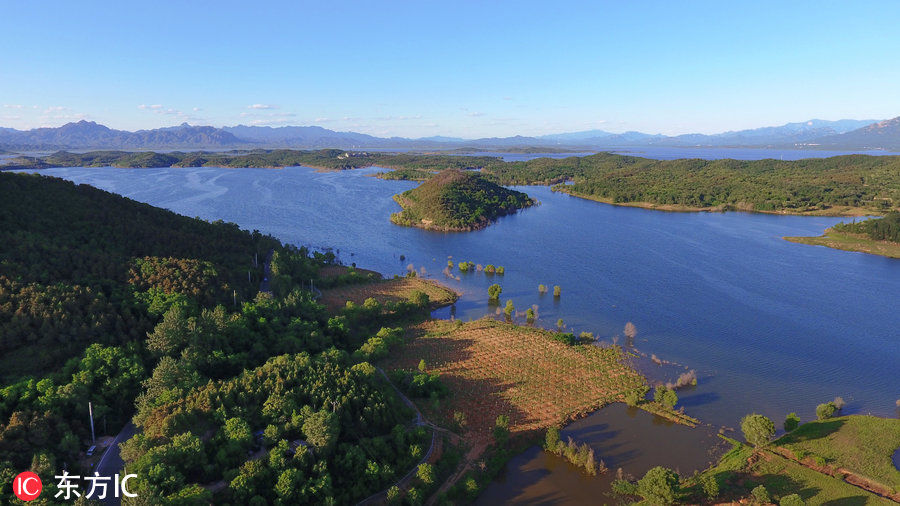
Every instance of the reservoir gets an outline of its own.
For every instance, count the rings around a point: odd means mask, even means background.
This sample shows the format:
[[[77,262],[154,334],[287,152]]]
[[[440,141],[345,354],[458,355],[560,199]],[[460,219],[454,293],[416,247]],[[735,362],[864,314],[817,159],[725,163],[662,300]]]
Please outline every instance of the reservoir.
[[[632,321],[638,332],[634,343],[641,368],[652,380],[671,381],[687,369],[696,369],[699,385],[678,393],[685,412],[713,426],[737,427],[742,416],[755,411],[773,419],[778,428],[787,412],[797,412],[803,420],[813,419],[816,405],[840,396],[848,403],[843,412],[896,416],[895,402],[900,395],[900,260],[786,242],[781,236],[816,235],[843,219],[739,213],[672,213],[606,205],[552,192],[547,186],[518,187],[541,204],[502,219],[483,230],[464,233],[440,233],[393,225],[387,217],[400,209],[390,196],[416,186],[414,182],[380,180],[370,176],[379,169],[321,173],[306,167],[278,169],[121,169],[67,168],[39,172],[87,184],[193,217],[229,221],[273,235],[286,242],[334,251],[342,261],[390,275],[405,273],[409,265],[463,293],[456,305],[437,314],[472,320],[488,314],[487,287],[496,282],[503,286],[502,299],[512,299],[518,309],[538,305],[538,324],[550,328],[563,318],[568,331],[594,333],[601,341],[623,343],[624,324]],[[515,500],[518,494],[555,494],[581,476],[535,448],[511,461],[503,480],[485,492],[496,501]],[[590,442],[613,470],[620,465],[639,475],[648,442],[606,457],[604,443],[626,432],[617,427],[650,423],[646,413],[629,414],[623,406],[614,406],[572,424],[566,429]],[[505,266],[505,276],[453,272],[459,280],[441,274],[448,259]],[[561,286],[561,298],[538,294],[538,284]],[[706,466],[705,454],[694,454],[691,465]],[[660,366],[649,360],[652,355],[671,364]]]

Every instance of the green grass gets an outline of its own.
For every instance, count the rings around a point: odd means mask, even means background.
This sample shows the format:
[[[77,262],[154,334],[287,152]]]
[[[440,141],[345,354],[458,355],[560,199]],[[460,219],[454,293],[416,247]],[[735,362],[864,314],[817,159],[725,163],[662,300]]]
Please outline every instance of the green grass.
[[[900,419],[892,419],[855,415],[810,422],[777,440],[775,444],[788,448],[796,454],[798,451],[823,457],[827,465],[847,469],[895,490],[900,490],[900,472],[893,466],[892,455],[900,446]]]
[[[765,486],[771,497],[777,502],[781,497],[796,493],[810,506],[823,504],[856,506],[867,505],[894,504],[886,499],[837,479],[805,467],[784,457],[768,452],[764,452],[750,463],[748,461],[754,453],[753,448],[732,440],[733,448],[721,458],[717,465],[704,471],[700,476],[714,476],[719,483],[720,489],[719,502],[728,499],[736,500],[749,497],[752,489],[759,485]],[[693,502],[703,496],[699,488],[699,476],[685,481],[686,488],[694,497],[685,497]]]
[[[900,258],[900,243],[874,240],[862,234],[851,234],[838,232],[833,229],[828,229],[823,236],[809,237],[783,237],[788,241],[802,244],[822,246],[848,251],[852,251],[885,256],[891,258]]]

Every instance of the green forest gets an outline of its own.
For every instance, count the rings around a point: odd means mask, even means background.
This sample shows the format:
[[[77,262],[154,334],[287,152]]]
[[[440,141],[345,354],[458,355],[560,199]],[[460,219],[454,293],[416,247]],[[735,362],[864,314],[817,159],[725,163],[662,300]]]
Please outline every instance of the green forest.
[[[394,197],[404,210],[392,215],[391,219],[394,223],[407,226],[417,226],[430,229],[453,231],[471,230],[484,227],[497,217],[514,212],[519,209],[533,205],[534,201],[524,193],[505,188],[488,180],[477,173],[453,169],[447,169],[437,174],[416,188],[407,191]]]
[[[98,435],[114,435],[131,420],[139,434],[123,445],[122,455],[130,472],[138,474],[130,488],[158,503],[187,504],[290,504],[353,503],[390,485],[420,461],[429,434],[405,427],[415,416],[367,359],[370,349],[400,322],[425,316],[430,303],[424,294],[392,306],[387,314],[372,305],[349,308],[337,316],[329,315],[303,282],[319,280],[319,269],[334,262],[334,256],[285,245],[270,236],[242,230],[233,224],[188,218],[88,186],[37,175],[0,173],[0,352],[0,493],[7,494],[13,477],[26,468],[39,474],[52,496],[54,477],[65,465],[73,475],[91,472],[85,451],[91,442],[88,406],[91,402]],[[271,293],[258,291],[269,258]]]
[[[311,151],[285,150],[258,150],[221,153],[170,153],[102,151],[79,154],[60,152],[43,157],[20,157],[7,160],[4,168],[93,167],[188,167],[211,166],[233,168],[307,166],[326,169],[350,169],[375,166],[393,170],[379,175],[388,179],[424,180],[445,169],[479,170],[487,180],[504,185],[555,185],[555,190],[617,204],[640,203],[691,209],[740,210],[766,212],[841,214],[851,208],[879,214],[900,207],[900,157],[853,155],[785,161],[771,159],[747,161],[729,159],[715,160],[690,159],[658,160],[606,153],[557,159],[539,158],[527,161],[505,162],[500,157],[435,154],[350,152],[334,149]]]
[[[900,243],[900,212],[895,211],[887,214],[881,218],[877,218],[851,223],[842,223],[838,224],[833,227],[835,231],[847,233],[862,234],[866,235],[870,239],[881,241],[887,241],[896,243]]]

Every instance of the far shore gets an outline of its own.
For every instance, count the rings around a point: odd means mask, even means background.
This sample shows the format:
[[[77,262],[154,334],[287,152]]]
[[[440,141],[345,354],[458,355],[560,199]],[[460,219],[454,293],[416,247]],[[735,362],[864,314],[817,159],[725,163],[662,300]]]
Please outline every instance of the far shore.
[[[810,245],[821,246],[847,251],[859,252],[868,254],[884,256],[890,258],[900,258],[900,244],[887,241],[879,241],[871,239],[861,234],[853,234],[837,232],[833,229],[829,227],[822,236],[804,237],[784,237],[784,239],[791,242]]]
[[[582,194],[567,190],[565,185],[558,185],[550,188],[554,191],[566,194],[575,197],[611,205],[626,207],[634,207],[659,211],[672,212],[727,212],[731,211],[757,213],[762,214],[833,217],[853,217],[882,216],[882,214],[865,208],[849,206],[835,206],[824,209],[800,210],[788,210],[768,211],[754,209],[751,205],[743,204],[700,207],[675,204],[660,204],[649,202],[616,202],[608,198]]]

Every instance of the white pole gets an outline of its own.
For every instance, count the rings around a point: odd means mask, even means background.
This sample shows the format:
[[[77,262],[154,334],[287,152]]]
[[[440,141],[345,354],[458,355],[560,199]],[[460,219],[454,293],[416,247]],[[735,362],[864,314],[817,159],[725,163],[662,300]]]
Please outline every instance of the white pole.
[[[96,443],[95,442],[94,423],[92,411],[92,404],[89,400],[89,413],[91,430],[92,438],[92,444]]]

